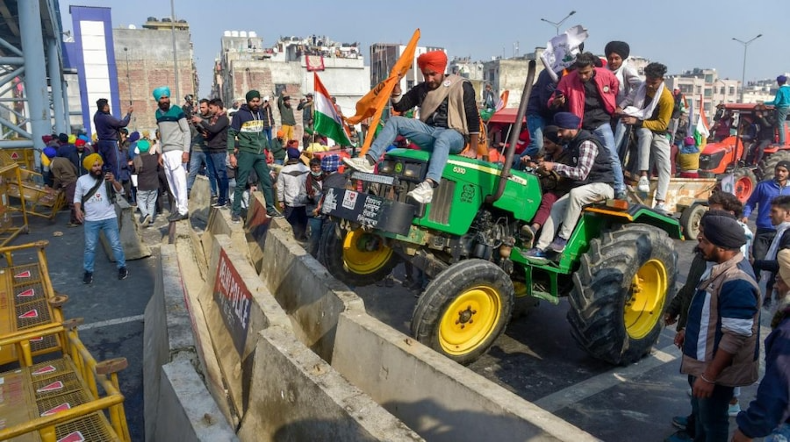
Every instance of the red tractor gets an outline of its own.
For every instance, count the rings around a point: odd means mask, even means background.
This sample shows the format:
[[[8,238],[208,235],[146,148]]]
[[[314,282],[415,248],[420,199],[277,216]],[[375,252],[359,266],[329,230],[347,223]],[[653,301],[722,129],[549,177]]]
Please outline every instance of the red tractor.
[[[720,128],[725,133],[714,142],[707,143],[700,156],[699,172],[701,177],[719,178],[723,175],[732,173],[734,177],[734,193],[741,201],[745,202],[754,190],[758,180],[765,180],[773,177],[776,164],[782,160],[790,160],[790,133],[788,129],[790,122],[786,123],[785,146],[779,146],[776,136],[773,143],[766,147],[761,161],[756,165],[751,165],[746,162],[748,151],[751,147],[757,134],[755,126],[755,110],[756,104],[725,104],[723,108],[724,116],[719,122],[724,122],[725,127]],[[730,128],[737,128],[736,135],[727,135]],[[773,107],[767,107],[766,112],[773,113]]]

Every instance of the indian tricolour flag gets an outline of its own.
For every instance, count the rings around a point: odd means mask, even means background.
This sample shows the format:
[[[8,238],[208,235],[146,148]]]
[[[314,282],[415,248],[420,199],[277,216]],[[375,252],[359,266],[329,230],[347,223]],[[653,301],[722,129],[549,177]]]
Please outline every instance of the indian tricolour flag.
[[[314,131],[333,139],[337,144],[350,147],[351,143],[341,117],[336,110],[329,94],[319,78],[317,73],[314,73],[315,104],[314,107]]]
[[[703,101],[702,96],[700,96],[700,108],[699,117],[696,125],[694,129],[694,138],[698,148],[701,152],[706,144],[707,140],[710,135],[708,128],[708,123],[705,115]]]

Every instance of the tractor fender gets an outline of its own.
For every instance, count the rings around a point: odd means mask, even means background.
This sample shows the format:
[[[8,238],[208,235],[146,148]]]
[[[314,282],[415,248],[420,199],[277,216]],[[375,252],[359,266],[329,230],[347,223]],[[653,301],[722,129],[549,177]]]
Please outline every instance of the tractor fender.
[[[663,230],[673,239],[683,239],[681,226],[678,220],[668,215],[657,212],[650,208],[644,205],[630,205],[628,209],[619,209],[603,206],[589,206],[583,210],[588,213],[594,213],[600,216],[618,219],[618,223],[640,223],[654,226]]]

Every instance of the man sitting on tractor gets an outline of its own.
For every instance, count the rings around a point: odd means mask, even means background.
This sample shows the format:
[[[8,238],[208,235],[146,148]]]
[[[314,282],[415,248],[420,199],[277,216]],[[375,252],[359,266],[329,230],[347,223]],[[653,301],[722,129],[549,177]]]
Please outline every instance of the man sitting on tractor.
[[[765,148],[774,142],[775,118],[773,113],[768,112],[766,106],[761,104],[757,104],[754,109],[754,122],[757,126],[756,136],[755,141],[751,144],[746,161],[747,165],[758,165],[762,159]]]
[[[399,135],[404,136],[422,148],[432,152],[426,179],[406,195],[423,205],[431,202],[434,188],[438,187],[449,153],[458,154],[468,142],[472,153],[477,153],[480,122],[476,101],[476,93],[470,81],[457,75],[444,76],[448,56],[442,51],[430,51],[418,57],[417,63],[424,77],[425,81],[415,86],[401,97],[401,89],[398,83],[393,90],[391,101],[395,111],[404,112],[416,107],[420,107],[420,120],[397,116],[390,118],[372,145],[366,156],[342,160],[350,167],[361,172],[372,173],[380,157]]]
[[[609,151],[603,147],[598,138],[588,131],[580,129],[581,119],[573,113],[559,112],[554,117],[554,123],[559,129],[560,137],[568,143],[567,149],[575,161],[573,166],[544,161],[538,166],[545,171],[555,171],[561,176],[569,178],[574,186],[569,193],[558,199],[551,209],[550,215],[543,227],[541,234],[535,247],[527,252],[527,257],[538,258],[545,258],[547,249],[559,253],[563,252],[580,216],[583,205],[614,197],[613,180],[613,172]],[[563,221],[562,226],[556,238],[549,244],[559,226],[559,221]]]

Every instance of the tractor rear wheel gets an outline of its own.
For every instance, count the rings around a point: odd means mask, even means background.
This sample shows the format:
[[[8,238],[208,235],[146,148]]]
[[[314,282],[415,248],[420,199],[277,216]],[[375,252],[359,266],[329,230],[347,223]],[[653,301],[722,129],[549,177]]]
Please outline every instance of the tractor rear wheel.
[[[411,324],[411,333],[418,341],[457,362],[463,364],[471,363],[486,352],[507,326],[512,312],[514,287],[510,278],[501,268],[490,262],[478,259],[468,259],[452,265],[437,275],[429,284],[419,299],[414,311]]]
[[[390,247],[386,245],[381,237],[361,229],[351,231],[341,230],[336,223],[330,222],[321,237],[321,256],[324,260],[327,270],[335,277],[348,285],[361,286],[371,285],[384,279],[394,268],[398,264],[399,258]]]
[[[579,345],[594,357],[616,365],[627,365],[637,361],[650,352],[664,326],[663,317],[668,291],[674,288],[677,269],[677,255],[671,240],[664,231],[652,226],[641,224],[629,224],[617,230],[604,233],[601,238],[592,240],[588,252],[582,255],[579,270],[573,274],[574,287],[570,297],[570,308],[567,317],[571,325],[572,335]]]
[[[758,168],[758,172],[760,175],[760,180],[770,180],[774,178],[776,165],[781,161],[790,161],[790,151],[786,150],[782,150],[763,158],[760,162]]]
[[[751,168],[743,167],[733,171],[734,187],[733,193],[740,201],[745,203],[756,187],[757,183],[757,179]]]

